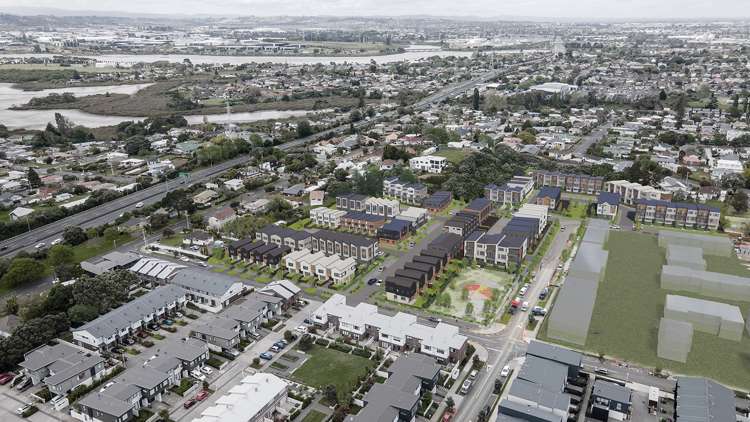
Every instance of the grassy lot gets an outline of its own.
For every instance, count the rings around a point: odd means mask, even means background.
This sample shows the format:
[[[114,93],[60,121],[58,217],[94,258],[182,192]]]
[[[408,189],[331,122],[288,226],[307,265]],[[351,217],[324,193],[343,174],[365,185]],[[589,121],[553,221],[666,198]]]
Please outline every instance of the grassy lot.
[[[309,218],[304,218],[306,219],[301,219],[289,225],[289,228],[296,230],[301,230],[307,227],[311,224],[311,219]]]
[[[585,349],[594,353],[600,353],[652,367],[664,368],[674,373],[706,376],[735,387],[746,388],[750,383],[750,337],[746,334],[741,342],[734,342],[701,332],[695,332],[691,351],[686,364],[658,358],[656,354],[659,321],[662,316],[666,296],[670,291],[660,289],[660,270],[665,261],[664,252],[658,245],[656,236],[636,233],[615,231],[610,233],[608,244],[609,256],[605,280],[598,290],[594,312]],[[708,257],[708,270],[744,275],[750,274],[735,258]],[[748,315],[750,303],[719,300],[721,302],[739,306],[743,315]],[[671,292],[676,294],[710,300],[718,300],[685,292]],[[546,322],[539,335],[546,338]]]
[[[73,247],[75,261],[80,262],[90,258],[107,252],[115,248],[115,244],[120,246],[134,239],[129,233],[124,233],[119,235],[118,235],[114,242],[108,242],[103,239],[105,238],[99,238],[91,239],[80,245]]]
[[[437,300],[431,307],[450,315],[470,317],[477,320],[481,320],[485,301],[492,301],[493,297],[502,298],[506,293],[513,279],[512,275],[505,272],[481,268],[466,268],[451,282],[444,292],[450,296],[450,307],[443,306],[442,300]],[[474,310],[471,316],[465,314],[467,303],[472,303]],[[497,289],[497,294],[492,290]],[[464,289],[468,293],[463,293]]]
[[[376,363],[366,358],[337,351],[332,349],[328,349],[315,345],[308,353],[309,359],[301,366],[293,372],[292,377],[303,384],[322,389],[327,385],[332,384],[336,386],[339,396],[346,395],[355,388],[358,378],[366,373],[368,368],[374,368]]]
[[[327,415],[316,410],[311,410],[302,420],[302,422],[322,422],[326,419]]]
[[[571,218],[577,219],[581,219],[586,218],[587,214],[586,213],[588,206],[588,202],[578,201],[569,201],[567,209],[561,210],[560,213],[564,216]]]
[[[160,243],[164,245],[175,247],[181,247],[184,236],[181,234],[175,234],[175,235],[168,237],[162,237],[159,242]]]
[[[448,159],[448,161],[454,164],[458,164],[462,162],[467,156],[471,154],[471,152],[463,150],[457,149],[444,149],[435,153],[434,155],[444,157]]]

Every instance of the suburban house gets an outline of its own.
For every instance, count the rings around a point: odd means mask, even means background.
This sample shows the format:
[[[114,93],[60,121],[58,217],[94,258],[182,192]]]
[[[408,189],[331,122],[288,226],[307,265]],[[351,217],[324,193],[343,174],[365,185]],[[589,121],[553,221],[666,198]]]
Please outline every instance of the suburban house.
[[[535,171],[532,176],[536,187],[539,188],[546,186],[559,187],[566,192],[577,193],[582,193],[591,195],[595,195],[604,190],[604,178],[600,177],[581,174],[571,174],[543,171]]]
[[[103,377],[105,373],[105,360],[98,353],[86,350],[69,344],[64,341],[54,345],[44,345],[24,354],[24,361],[19,364],[23,373],[27,375],[35,386],[44,383],[53,395],[64,395],[80,385],[89,385]]]
[[[255,334],[262,323],[266,321],[269,312],[267,303],[256,296],[249,296],[236,302],[230,307],[225,310],[222,315],[227,318],[232,319],[239,323],[239,333],[241,339],[245,339],[251,334]]]
[[[286,415],[287,391],[288,385],[284,380],[272,374],[261,372],[244,377],[239,384],[231,388],[228,393],[216,400],[215,404],[202,412],[200,417],[195,418],[192,422],[259,422],[274,421],[280,416]]]
[[[428,155],[422,156],[414,157],[409,160],[409,165],[412,170],[421,171],[431,173],[441,173],[447,165],[448,161],[446,157]]]
[[[149,323],[155,321],[181,309],[187,301],[187,292],[182,288],[173,284],[169,284],[164,286],[160,286],[145,294],[77,328],[72,329],[74,342],[87,348],[105,350],[115,346],[124,339],[133,335]]]
[[[411,222],[412,227],[416,229],[426,222],[429,216],[429,212],[424,208],[409,206],[404,209],[394,218]]]
[[[427,187],[423,184],[406,182],[400,180],[396,177],[389,178],[386,178],[383,183],[383,196],[386,197],[395,198],[404,203],[415,205],[421,205],[422,202],[428,195]]]
[[[225,308],[232,302],[241,296],[245,289],[244,284],[238,279],[223,274],[196,268],[190,268],[189,270],[185,269],[178,271],[169,281],[170,284],[178,286],[184,289],[186,293],[187,300],[198,307],[207,311],[215,313],[219,312]]]
[[[610,218],[614,218],[617,214],[619,206],[621,199],[619,194],[606,192],[601,192],[597,197],[597,215]]]
[[[419,324],[416,316],[400,312],[391,317],[378,312],[377,306],[363,302],[353,307],[346,304],[346,296],[335,294],[313,313],[313,323],[322,328],[332,328],[339,331],[344,335],[356,340],[363,340],[369,337],[375,338],[378,342],[380,347],[396,351],[405,351],[412,350],[431,356],[441,362],[458,362],[466,355],[467,338],[459,333],[458,327],[441,322],[435,327]]]
[[[260,293],[281,298],[283,299],[283,308],[285,309],[300,302],[302,290],[289,280],[277,280],[267,284],[267,285],[260,289]]]
[[[551,210],[556,209],[560,203],[562,191],[560,187],[545,186],[540,189],[538,193],[532,202],[537,205],[542,205],[547,206]]]
[[[310,210],[310,217],[313,223],[318,226],[334,229],[338,228],[341,224],[342,217],[348,214],[347,211],[340,209],[332,209],[325,207],[318,207]]]
[[[667,201],[653,200],[638,200],[636,204],[636,209],[635,220],[643,223],[647,223],[677,226],[710,230],[718,230],[721,212],[719,208],[702,204],[686,203],[680,203]]]
[[[447,208],[451,204],[452,200],[452,193],[448,191],[437,191],[428,197],[424,200],[422,206],[426,208],[431,213],[435,214],[440,212]]]
[[[484,186],[484,197],[496,204],[504,206],[516,206],[520,204],[526,199],[533,189],[534,185],[533,178],[526,176],[515,176],[508,182],[500,186],[493,184]]]
[[[311,250],[314,252],[322,251],[327,255],[338,255],[344,258],[351,257],[361,262],[368,262],[374,260],[379,251],[378,243],[375,239],[358,235],[345,233],[341,233],[325,230],[319,230],[311,234]]]
[[[193,196],[193,203],[200,208],[205,208],[210,206],[212,201],[220,196],[216,191],[207,189]]]
[[[427,392],[434,392],[441,366],[431,357],[415,354],[398,357],[387,370],[388,377],[384,383],[377,383],[366,393],[362,400],[364,404],[363,408],[356,414],[347,418],[347,422],[367,422],[380,420],[397,421],[410,421],[415,420],[421,396]]]
[[[238,217],[234,209],[230,207],[225,207],[212,215],[208,220],[208,226],[213,229],[217,231],[222,229],[225,225],[233,221]]]

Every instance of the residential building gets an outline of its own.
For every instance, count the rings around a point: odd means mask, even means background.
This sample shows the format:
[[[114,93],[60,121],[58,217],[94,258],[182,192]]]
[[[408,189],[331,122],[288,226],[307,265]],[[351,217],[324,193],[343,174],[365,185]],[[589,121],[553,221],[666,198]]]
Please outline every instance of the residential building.
[[[475,231],[465,240],[464,244],[465,256],[473,260],[486,264],[507,268],[509,264],[520,265],[526,255],[528,246],[528,242],[526,236],[513,236],[506,233],[490,234],[483,231]]]
[[[537,205],[541,205],[545,206],[551,210],[556,209],[560,203],[562,190],[560,187],[545,186],[540,189],[538,193],[532,202]]]
[[[402,210],[396,217],[397,219],[404,220],[411,222],[413,228],[415,229],[419,227],[427,221],[429,214],[427,210],[428,209],[410,206]]]
[[[98,353],[79,348],[68,343],[62,341],[54,345],[44,345],[24,354],[24,360],[18,365],[22,368],[22,372],[28,376],[34,386],[43,383],[53,395],[64,395],[80,385],[90,385],[103,377],[105,368],[105,360]]]
[[[395,218],[400,212],[400,205],[399,201],[382,198],[371,197],[366,199],[365,204],[365,212],[369,214],[382,216],[386,218]]]
[[[431,213],[435,214],[440,212],[447,208],[451,204],[452,200],[452,193],[448,191],[437,191],[424,200],[422,205]]]
[[[668,225],[709,230],[718,230],[721,212],[719,208],[702,204],[688,203],[680,203],[667,201],[653,200],[639,200],[636,204],[636,209],[635,220],[644,223]]]
[[[293,250],[298,250],[308,248],[310,248],[311,242],[311,234],[305,231],[300,231],[272,224],[270,224],[255,233],[255,239],[262,241],[266,244],[274,244],[278,246],[286,246]]]
[[[205,319],[202,323],[192,325],[190,331],[190,337],[195,338],[204,342],[208,345],[209,349],[219,352],[227,352],[232,350],[240,343],[240,322],[234,319],[222,315]]]
[[[504,206],[515,206],[519,205],[526,199],[533,189],[534,182],[532,177],[524,176],[515,176],[508,182],[500,186],[493,184],[484,186],[484,197],[496,204]]]
[[[139,279],[149,282],[155,282],[163,285],[176,271],[185,267],[184,265],[180,265],[173,262],[154,258],[142,258],[129,268],[129,271],[137,275]]]
[[[88,273],[95,275],[99,275],[112,270],[127,268],[136,262],[141,259],[140,255],[130,252],[125,252],[113,251],[98,257],[96,257],[80,262],[81,269]]]
[[[286,414],[287,392],[287,382],[272,374],[260,372],[245,377],[238,385],[232,387],[227,394],[217,399],[214,405],[204,410],[199,418],[194,418],[193,422],[263,422],[272,421]]]
[[[285,279],[281,280],[272,281],[262,288],[260,289],[260,293],[266,294],[272,296],[278,297],[283,299],[283,303],[282,307],[285,309],[300,302],[302,290],[290,281]]]
[[[270,200],[265,198],[260,198],[256,200],[251,202],[244,201],[240,203],[240,207],[246,212],[252,214],[261,214],[266,212],[270,203]]]
[[[267,321],[269,312],[268,305],[265,301],[259,299],[257,294],[255,295],[250,295],[246,298],[240,299],[222,313],[224,317],[235,320],[239,325],[239,334],[241,339],[247,339],[252,334],[257,334],[259,328],[263,322]]]
[[[392,244],[396,243],[409,235],[412,225],[413,224],[409,221],[398,219],[394,219],[384,225],[378,230],[377,237],[382,242]]]
[[[491,216],[493,209],[492,201],[488,199],[484,198],[475,198],[465,207],[463,211],[464,213],[475,214],[477,217],[479,225],[484,225],[488,218]]]
[[[604,177],[591,176],[582,174],[571,174],[543,171],[540,170],[533,173],[534,184],[538,188],[546,186],[559,187],[566,192],[578,193],[582,193],[591,195],[595,195],[604,190]]]
[[[517,212],[513,213],[513,217],[533,218],[539,221],[538,230],[537,239],[543,233],[547,226],[548,220],[548,209],[545,205],[525,204],[521,206]]]
[[[310,209],[310,217],[313,223],[318,226],[334,229],[336,229],[341,226],[341,220],[348,212],[341,209],[332,209],[325,207],[321,207],[317,208]]]
[[[365,203],[369,196],[353,193],[346,194],[337,196],[336,201],[336,208],[340,210],[358,212],[364,212],[366,208]]]
[[[220,230],[227,224],[233,221],[238,217],[234,209],[230,207],[225,207],[212,215],[208,220],[208,226],[212,229],[216,230]]]
[[[379,251],[378,243],[375,239],[367,237],[345,233],[341,233],[324,230],[319,230],[311,234],[311,250],[314,252],[322,251],[327,255],[335,254],[345,258],[351,257],[361,262],[368,262],[374,260]]]
[[[444,231],[464,237],[467,237],[472,232],[476,230],[479,226],[479,215],[462,211],[457,213],[446,222],[443,227]]]
[[[168,282],[173,285],[179,286],[185,290],[187,299],[196,306],[207,311],[215,313],[219,312],[227,307],[232,302],[240,297],[245,290],[245,286],[240,280],[224,274],[192,267],[188,269],[179,270]]]
[[[385,287],[386,299],[392,301],[411,305],[415,303],[418,296],[421,291],[417,280],[408,278],[394,276],[385,278]]]
[[[617,215],[618,210],[621,199],[619,194],[615,193],[605,192],[601,192],[597,197],[597,215],[605,217],[612,219]]]
[[[213,190],[207,189],[193,196],[193,202],[200,208],[205,208],[210,206],[212,201],[220,196],[217,192]]]
[[[409,160],[409,165],[412,170],[439,174],[444,170],[448,163],[448,161],[446,157],[428,155],[426,156],[422,156],[414,157]]]
[[[594,383],[590,400],[591,405],[589,411],[591,417],[602,421],[617,420],[621,421],[629,419],[630,409],[632,402],[632,394],[630,389],[622,385],[613,382],[597,379]]]
[[[228,189],[233,191],[237,191],[243,188],[244,186],[243,181],[240,179],[231,179],[229,180],[228,180],[223,183],[224,187]]]
[[[313,322],[318,326],[324,328],[334,328],[346,336],[356,340],[363,340],[369,337],[375,338],[381,347],[396,351],[407,351],[412,350],[431,356],[441,362],[458,362],[466,355],[467,338],[459,333],[458,327],[440,322],[434,327],[418,324],[416,316],[400,312],[392,317],[378,313],[378,307],[364,302],[353,307],[346,304],[346,296],[335,294],[313,313]]]
[[[331,255],[327,256],[322,250],[312,254],[308,249],[291,253],[285,257],[285,264],[287,271],[296,273],[311,277],[315,277],[322,281],[327,281],[332,280],[335,285],[343,284],[351,280],[356,272],[357,264],[356,260],[352,257],[342,258],[337,255]]]
[[[714,381],[704,378],[680,376],[677,380],[674,395],[675,399],[674,406],[675,421],[696,421],[700,422],[723,421],[733,421],[737,420],[735,393],[730,389],[719,384]]]
[[[187,301],[187,292],[181,287],[172,284],[156,287],[151,291],[77,328],[72,329],[74,342],[87,348],[105,350],[115,346],[124,338],[131,336],[148,324],[182,308]]]
[[[368,214],[364,212],[353,212],[349,211],[341,219],[341,227],[351,232],[374,236],[377,234],[377,230],[385,224],[385,216],[373,214]]]
[[[620,195],[621,202],[628,205],[635,205],[638,200],[671,200],[673,193],[660,190],[650,186],[645,186],[638,183],[629,182],[624,180],[618,180],[606,182],[604,187],[606,192],[615,193]]]
[[[383,186],[383,196],[388,197],[395,198],[404,203],[415,205],[421,205],[422,201],[428,196],[427,188],[424,184],[405,182],[400,180],[396,177],[384,179]]]

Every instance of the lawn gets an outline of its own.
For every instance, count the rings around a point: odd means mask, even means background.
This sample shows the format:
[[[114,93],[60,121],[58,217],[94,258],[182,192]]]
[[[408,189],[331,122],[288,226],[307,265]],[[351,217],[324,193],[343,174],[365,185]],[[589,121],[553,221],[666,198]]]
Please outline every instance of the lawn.
[[[302,422],[321,422],[325,420],[327,416],[327,415],[316,410],[312,410],[306,415],[304,419],[302,419]]]
[[[181,247],[184,236],[181,234],[175,234],[175,235],[168,237],[164,237],[160,239],[159,243],[163,244],[164,245],[175,247]]]
[[[485,301],[492,301],[494,288],[498,290],[497,297],[501,298],[506,294],[508,287],[512,282],[512,275],[505,272],[481,268],[476,269],[468,267],[460,272],[443,292],[451,297],[450,307],[438,306],[442,301],[438,300],[430,307],[443,313],[458,316],[464,316],[478,320],[482,320]],[[473,315],[466,315],[466,309],[467,303],[473,303]],[[463,294],[467,295],[465,300]]]
[[[331,349],[327,349],[316,345],[310,351],[306,352],[309,357],[304,364],[293,372],[292,377],[296,380],[306,385],[321,389],[330,384],[334,384],[340,397],[347,394],[356,388],[357,380],[366,373],[368,369],[374,368],[376,362],[359,356],[348,354]]]
[[[656,354],[659,321],[662,316],[666,295],[670,293],[716,301],[739,306],[743,315],[748,315],[750,303],[714,299],[684,292],[672,292],[660,289],[660,270],[665,261],[664,252],[658,245],[656,236],[631,232],[612,231],[608,239],[609,256],[604,282],[599,286],[596,302],[585,349],[594,353],[600,353],[652,367],[660,367],[679,374],[706,376],[731,386],[746,388],[750,383],[750,337],[746,333],[741,343],[723,339],[717,336],[695,331],[691,351],[686,364],[658,358]],[[749,272],[735,258],[707,257],[708,270],[750,276]],[[546,322],[539,333],[542,338],[546,337]]]
[[[454,164],[458,164],[462,162],[467,156],[472,153],[459,149],[444,149],[435,153],[434,155],[444,157],[448,159],[448,161]]]
[[[107,241],[103,238],[97,238],[91,239],[79,245],[73,247],[75,262],[80,262],[89,259],[89,258],[103,254],[115,248],[115,245],[121,246],[126,243],[132,241],[133,237],[127,233],[121,233],[113,241]]]

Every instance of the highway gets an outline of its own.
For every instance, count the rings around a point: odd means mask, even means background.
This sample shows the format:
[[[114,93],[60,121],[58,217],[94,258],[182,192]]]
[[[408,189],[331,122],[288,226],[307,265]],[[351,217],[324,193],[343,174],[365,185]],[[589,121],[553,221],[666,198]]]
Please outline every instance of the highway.
[[[48,246],[54,240],[61,237],[65,228],[71,226],[79,226],[83,228],[93,227],[112,222],[123,212],[132,211],[139,202],[148,205],[160,201],[168,190],[177,188],[182,183],[203,183],[235,166],[248,162],[249,156],[243,155],[208,168],[198,170],[190,174],[189,182],[182,180],[173,180],[166,183],[159,183],[109,202],[34,229],[28,232],[0,242],[0,256],[10,256],[22,250],[32,251],[38,243],[44,243]],[[519,67],[545,60],[540,58],[507,66],[503,68],[484,73],[476,78],[449,86],[415,103],[412,107],[417,110],[425,109],[450,97],[467,91],[482,83],[492,80]],[[349,124],[345,124],[276,146],[283,150],[296,148],[332,135],[339,134],[349,130]],[[362,120],[354,124],[355,129],[360,129],[372,123],[372,120]],[[395,111],[384,114],[380,119],[395,116]]]

